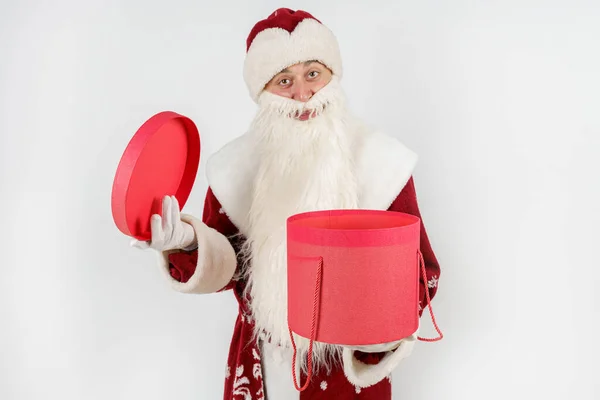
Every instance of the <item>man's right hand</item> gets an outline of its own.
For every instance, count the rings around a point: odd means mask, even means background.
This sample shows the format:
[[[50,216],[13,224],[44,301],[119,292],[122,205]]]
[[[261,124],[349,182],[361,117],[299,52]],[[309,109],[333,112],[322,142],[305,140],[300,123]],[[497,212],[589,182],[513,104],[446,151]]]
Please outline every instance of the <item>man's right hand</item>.
[[[197,239],[194,230],[191,225],[181,220],[179,204],[175,196],[164,196],[162,204],[162,218],[158,213],[151,216],[151,239],[148,241],[140,241],[135,239],[131,242],[131,246],[141,249],[146,249],[151,248],[160,251],[166,251],[176,249],[189,249],[197,245]]]

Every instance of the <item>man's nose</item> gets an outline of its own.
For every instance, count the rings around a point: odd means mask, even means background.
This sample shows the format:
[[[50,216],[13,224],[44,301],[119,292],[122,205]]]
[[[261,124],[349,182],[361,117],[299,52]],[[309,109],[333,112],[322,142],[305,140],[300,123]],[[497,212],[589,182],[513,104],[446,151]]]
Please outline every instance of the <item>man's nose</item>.
[[[309,100],[312,96],[313,94],[312,90],[309,85],[304,82],[296,82],[293,89],[293,99],[298,101],[305,102]]]

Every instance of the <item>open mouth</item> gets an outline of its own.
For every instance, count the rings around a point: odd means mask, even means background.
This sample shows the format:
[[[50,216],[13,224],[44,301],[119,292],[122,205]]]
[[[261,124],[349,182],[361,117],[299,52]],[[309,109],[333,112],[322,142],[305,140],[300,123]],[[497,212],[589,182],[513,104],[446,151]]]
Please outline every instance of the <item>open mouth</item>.
[[[319,115],[320,113],[317,113],[317,110],[313,109],[314,110],[305,110],[301,112],[300,111],[296,111],[293,115],[292,117],[301,121],[306,121]],[[320,110],[321,113],[323,110]],[[323,109],[325,108],[324,106]]]
[[[307,111],[309,110],[305,111],[296,117],[300,120],[303,121],[304,121],[308,120],[311,116],[311,114],[314,114],[314,111]],[[296,114],[298,114],[297,112]]]

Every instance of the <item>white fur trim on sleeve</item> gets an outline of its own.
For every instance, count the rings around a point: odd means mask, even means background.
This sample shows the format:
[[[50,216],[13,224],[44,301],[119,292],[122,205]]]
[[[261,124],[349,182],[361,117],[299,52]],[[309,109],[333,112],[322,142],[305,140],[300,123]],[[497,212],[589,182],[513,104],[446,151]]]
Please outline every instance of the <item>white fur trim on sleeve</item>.
[[[354,355],[356,349],[351,347],[344,347],[342,355],[344,373],[350,383],[357,387],[366,388],[374,385],[389,376],[401,361],[410,355],[417,339],[417,332],[407,338],[403,339],[397,349],[393,352],[388,352],[378,364],[370,365],[365,364],[356,359]]]
[[[222,234],[216,230],[209,227],[200,220],[189,215],[181,214],[182,221],[189,223],[193,228],[196,234],[198,241],[198,259],[195,271],[189,280],[185,283],[177,281],[171,277],[169,270],[169,264],[168,255],[174,251],[159,252],[159,262],[162,270],[169,281],[173,289],[180,292],[201,294],[212,293],[216,292],[226,286],[232,278],[235,272],[237,264],[237,260],[235,252],[228,239]]]
[[[339,46],[336,38],[329,28],[313,19],[307,18],[300,22],[291,33],[281,28],[272,28],[266,29],[257,34],[247,52],[244,65],[243,75],[251,97],[256,102],[265,85],[276,75],[284,69],[297,63],[313,60],[320,61],[332,70],[334,74],[341,78],[342,74],[342,64]]]

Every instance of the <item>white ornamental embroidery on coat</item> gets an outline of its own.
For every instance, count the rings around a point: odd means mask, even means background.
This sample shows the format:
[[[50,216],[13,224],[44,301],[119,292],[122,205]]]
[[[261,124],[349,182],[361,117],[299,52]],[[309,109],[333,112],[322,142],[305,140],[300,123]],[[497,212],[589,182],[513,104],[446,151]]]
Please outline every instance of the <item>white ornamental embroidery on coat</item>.
[[[229,366],[227,366],[225,374],[225,379],[227,380],[231,375],[231,370]]]
[[[262,379],[262,374],[261,367],[260,363],[255,363],[253,367],[253,375],[256,380],[260,379],[258,378]]]
[[[255,348],[252,349],[253,358],[257,361],[253,366],[253,377],[258,381],[261,383],[261,388],[257,391],[256,396],[257,394],[257,400],[264,400],[264,396],[262,384],[262,369],[260,360],[260,356]]]
[[[262,379],[262,370],[260,361],[260,357],[256,349],[257,348],[252,348],[253,358],[258,361],[253,365],[253,375],[256,380],[261,379]]]
[[[263,390],[261,387],[261,389],[257,391],[256,396],[257,394],[257,400],[264,400],[264,397]]]
[[[327,388],[327,383],[326,381],[322,381],[320,385],[321,388],[324,392]]]
[[[252,396],[249,387],[242,387],[245,385],[249,385],[249,379],[243,375],[244,371],[244,365],[239,365],[236,370],[236,375],[234,383],[234,391],[233,393],[234,399],[252,400]],[[243,397],[236,397],[241,396]]]
[[[431,288],[435,288],[437,286],[438,282],[438,278],[434,276],[428,282],[428,287]]]

